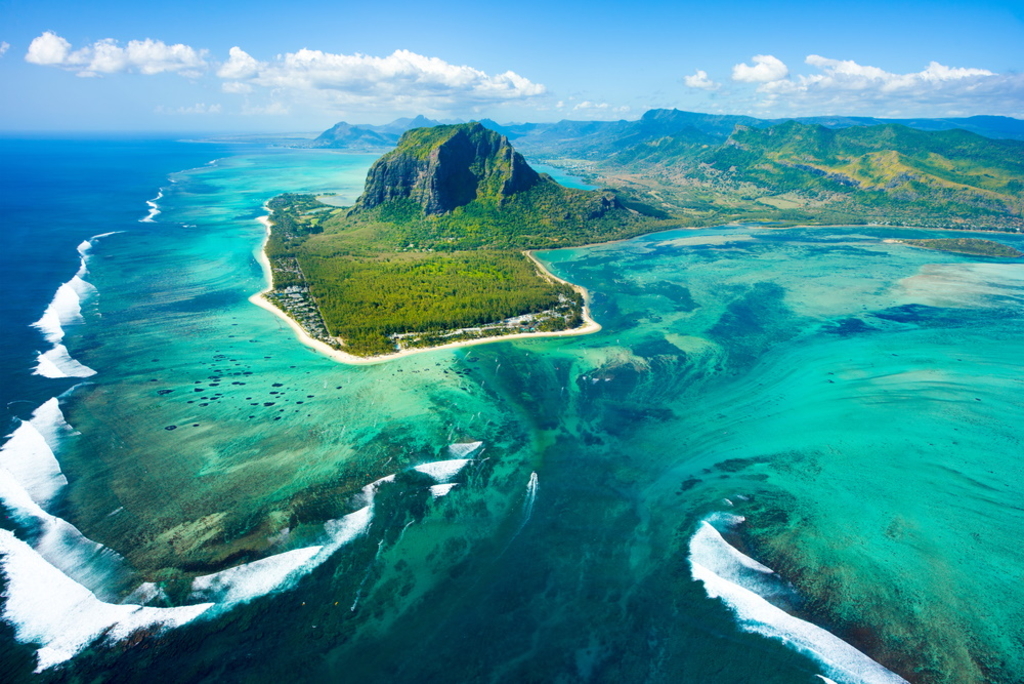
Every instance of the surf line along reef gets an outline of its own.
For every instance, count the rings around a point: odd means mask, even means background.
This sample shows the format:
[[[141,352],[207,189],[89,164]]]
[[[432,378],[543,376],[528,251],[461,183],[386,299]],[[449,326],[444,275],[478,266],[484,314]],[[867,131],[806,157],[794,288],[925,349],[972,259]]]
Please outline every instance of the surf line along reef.
[[[547,273],[531,250],[575,246],[627,238],[669,227],[666,214],[612,191],[569,189],[533,169],[503,136],[476,123],[413,129],[405,133],[395,149],[378,159],[368,172],[364,192],[352,208],[336,208],[311,195],[285,194],[268,201],[267,236],[262,257],[272,285],[251,301],[286,318],[304,342],[339,360],[350,363],[371,363],[423,350],[525,336],[578,335],[601,330],[589,314],[586,290]]]

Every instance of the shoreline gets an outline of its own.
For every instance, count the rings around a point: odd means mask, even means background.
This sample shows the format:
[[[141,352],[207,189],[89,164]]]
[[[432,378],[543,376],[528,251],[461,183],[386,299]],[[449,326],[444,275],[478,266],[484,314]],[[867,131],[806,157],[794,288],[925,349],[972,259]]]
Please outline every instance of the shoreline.
[[[526,250],[522,252],[537,268],[540,276],[569,286],[581,294],[583,300],[582,317],[584,322],[582,326],[569,330],[549,332],[516,333],[455,342],[434,346],[405,349],[393,353],[368,357],[356,356],[334,348],[310,336],[306,330],[287,314],[264,297],[272,288],[272,274],[270,262],[265,253],[265,247],[271,231],[270,213],[255,219],[265,227],[265,239],[255,254],[263,269],[267,284],[265,289],[249,297],[251,303],[272,313],[288,325],[302,344],[338,362],[350,365],[373,365],[425,352],[466,347],[509,340],[580,336],[598,332],[603,328],[590,314],[590,292],[583,287],[560,278],[549,271],[534,254],[537,250]],[[714,228],[725,228],[757,230],[770,229],[776,230],[825,228],[831,226],[798,224],[787,226],[772,226],[752,224],[729,223],[716,226],[678,226],[636,236],[580,246],[571,248],[591,247],[618,243],[654,235],[682,230],[706,230]],[[835,227],[854,228],[879,228],[979,233],[1012,234],[1001,231],[971,230],[952,228],[931,228],[874,224],[861,224]],[[882,242],[900,242],[887,239]],[[553,247],[549,249],[562,249],[566,247]],[[270,210],[265,204],[263,209]]]
[[[270,214],[255,219],[265,227],[265,237],[255,254],[263,270],[267,285],[264,289],[248,298],[251,303],[272,313],[288,325],[302,344],[338,362],[350,365],[374,365],[420,353],[480,345],[508,340],[579,336],[595,333],[603,328],[591,317],[589,292],[583,287],[564,280],[549,272],[530,250],[522,252],[537,266],[541,276],[572,287],[583,296],[582,326],[570,330],[543,332],[516,333],[455,342],[434,346],[405,349],[390,354],[367,357],[356,356],[334,348],[312,337],[301,325],[264,297],[272,290],[272,274],[270,262],[264,250],[271,231]]]

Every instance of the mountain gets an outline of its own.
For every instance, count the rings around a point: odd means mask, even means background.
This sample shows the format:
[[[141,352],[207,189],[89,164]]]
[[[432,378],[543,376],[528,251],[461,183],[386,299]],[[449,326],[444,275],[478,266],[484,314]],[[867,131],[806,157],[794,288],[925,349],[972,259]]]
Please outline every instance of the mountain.
[[[787,220],[817,222],[877,222],[972,229],[1024,230],[1024,141],[991,139],[960,129],[921,131],[897,124],[832,128],[793,120],[767,127],[740,125],[720,144],[708,143],[692,126],[660,138],[649,138],[608,152],[601,172],[612,175],[628,169],[635,182],[644,183],[664,197],[670,196],[678,211],[702,212],[708,221],[739,220]]]
[[[381,157],[368,172],[365,189],[346,218],[353,222],[386,222],[395,248],[410,243],[420,248],[449,251],[460,249],[500,248],[533,249],[558,245],[583,244],[627,232],[635,234],[636,224],[652,218],[665,218],[664,214],[612,191],[588,191],[563,187],[546,174],[536,173],[505,137],[476,122],[407,130],[395,149]]]
[[[266,298],[297,320],[311,336],[356,355],[381,355],[411,346],[427,346],[514,333],[566,330],[578,327],[584,321],[583,298],[575,288],[543,272],[522,250],[585,244],[634,236],[663,227],[664,214],[613,191],[566,188],[532,168],[504,136],[476,122],[414,129],[404,132],[396,147],[374,163],[367,175],[364,191],[352,208],[328,207],[309,195],[284,195],[270,201],[272,230],[266,248],[273,276],[273,288]]]
[[[722,144],[738,125],[754,128],[766,128],[790,121],[820,125],[834,129],[896,124],[923,131],[966,130],[988,138],[1024,140],[1024,121],[1003,116],[978,116],[962,118],[918,119],[884,119],[868,117],[826,116],[785,119],[761,119],[749,116],[705,114],[669,109],[655,109],[647,111],[638,121],[580,121],[564,120],[553,123],[515,123],[501,124],[489,119],[480,120],[481,124],[515,142],[519,149],[535,157],[569,157],[599,159],[630,146],[645,142],[652,143],[664,137],[678,138],[686,131],[696,139],[698,133],[706,137],[700,144]],[[311,146],[367,151],[383,150],[394,146],[403,132],[416,128],[437,126],[441,123],[420,115],[414,118],[401,118],[384,125],[355,125],[342,122],[327,130],[312,142]]]
[[[430,127],[440,125],[441,122],[430,119],[422,115],[417,115],[416,117],[408,118],[400,118],[395,120],[390,123],[378,126],[371,126],[370,128],[381,133],[389,134],[399,136],[409,130],[416,128]]]
[[[400,118],[385,125],[353,124],[340,122],[317,137],[308,146],[318,148],[346,149],[354,151],[380,151],[394,146],[405,131],[415,128],[434,126],[439,123],[419,115],[413,118]]]
[[[664,109],[648,110],[638,121],[586,122],[564,120],[553,124],[508,125],[503,130],[522,151],[533,157],[553,158],[564,157],[600,160],[641,143],[657,144],[660,139],[688,137],[697,144],[723,144],[737,127],[767,128],[791,121],[835,129],[895,124],[925,131],[966,130],[988,138],[1024,140],[1024,121],[1008,117],[990,116],[938,119],[909,119],[905,120],[834,116],[787,119],[763,119],[739,115],[715,115]]]
[[[375,162],[368,174],[364,192],[357,202],[358,208],[371,209],[392,200],[406,198],[421,205],[425,214],[444,214],[479,198],[490,197],[503,198],[533,187],[542,179],[512,147],[506,138],[478,123],[415,129],[405,134],[396,148]]]
[[[334,148],[349,149],[357,151],[380,149],[392,146],[397,140],[397,136],[378,132],[366,126],[356,126],[344,122],[340,122],[320,135],[311,142],[310,146],[316,148]]]

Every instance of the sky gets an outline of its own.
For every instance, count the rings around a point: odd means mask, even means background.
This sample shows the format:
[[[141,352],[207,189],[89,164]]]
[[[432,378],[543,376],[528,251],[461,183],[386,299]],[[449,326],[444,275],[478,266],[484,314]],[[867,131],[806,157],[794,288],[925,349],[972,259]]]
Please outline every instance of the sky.
[[[510,3],[391,0],[387,2],[215,0],[146,3],[117,0],[0,0],[0,132],[317,132],[341,121],[376,124],[421,113],[435,119],[530,121],[634,119],[653,107],[764,117],[850,115],[895,118],[1000,115],[1024,118],[1024,0],[819,2],[734,0],[730,2],[527,0]]]

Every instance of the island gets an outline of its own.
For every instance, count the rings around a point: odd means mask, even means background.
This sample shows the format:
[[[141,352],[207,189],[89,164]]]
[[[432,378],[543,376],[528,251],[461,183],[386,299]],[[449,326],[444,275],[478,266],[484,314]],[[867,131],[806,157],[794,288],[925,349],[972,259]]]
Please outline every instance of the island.
[[[994,241],[975,238],[943,238],[939,239],[900,239],[890,241],[897,243],[927,249],[976,256],[999,258],[1021,258],[1024,253],[1010,246]]]
[[[378,159],[368,172],[364,191],[353,207],[340,208],[321,202],[313,195],[285,194],[268,201],[267,238],[263,251],[272,286],[253,301],[285,316],[306,342],[345,362],[377,361],[418,350],[518,336],[585,334],[600,328],[589,316],[586,291],[549,274],[530,252],[536,249],[577,246],[632,237],[674,225],[668,215],[617,191],[569,189],[533,169],[505,137],[475,122],[412,129],[403,134],[396,148]]]

